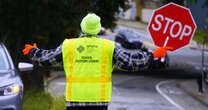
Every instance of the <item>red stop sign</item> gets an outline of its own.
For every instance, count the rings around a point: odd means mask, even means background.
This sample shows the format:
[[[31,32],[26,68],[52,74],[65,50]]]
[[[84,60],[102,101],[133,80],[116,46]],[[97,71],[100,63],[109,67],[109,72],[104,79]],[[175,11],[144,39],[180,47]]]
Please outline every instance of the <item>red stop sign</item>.
[[[186,45],[191,41],[192,37],[193,36],[196,29],[196,25],[189,9],[173,3],[170,3],[155,10],[154,10],[153,14],[148,26],[148,30],[156,46],[163,47],[168,46],[166,47],[171,47],[173,48],[172,52],[173,51],[182,47]]]

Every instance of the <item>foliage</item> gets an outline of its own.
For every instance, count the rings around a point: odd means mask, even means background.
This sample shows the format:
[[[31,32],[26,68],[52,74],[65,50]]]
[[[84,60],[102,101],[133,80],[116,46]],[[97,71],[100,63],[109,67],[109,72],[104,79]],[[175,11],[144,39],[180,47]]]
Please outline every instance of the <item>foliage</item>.
[[[50,94],[42,92],[40,92],[33,90],[29,90],[25,92],[23,98],[23,110],[50,110],[51,106],[53,103],[53,99],[50,95]]]
[[[86,14],[90,12],[94,12],[100,15],[102,24],[105,28],[114,28],[116,19],[114,15],[119,13],[119,8],[124,8],[124,9],[128,8],[128,0],[82,0],[81,2],[77,0],[29,0],[31,1],[25,0],[0,0],[0,40],[4,42],[9,47],[11,51],[13,51],[15,56],[21,54],[21,50],[24,46],[25,43],[30,43],[37,42],[38,46],[46,49],[50,48],[54,48],[60,44],[67,36],[72,37],[77,37],[80,32],[80,24],[81,20]]]
[[[206,31],[200,30],[196,30],[195,35],[194,34],[193,40],[195,40],[195,41],[200,43],[203,44],[206,38],[207,40],[208,36],[208,32]]]
[[[207,29],[206,31],[201,30],[197,30],[195,33],[195,34],[193,38],[194,40],[198,42],[203,43],[205,40],[206,39],[208,38],[207,34],[208,35]],[[208,7],[208,0],[205,0],[204,5],[203,3],[202,8]],[[189,0],[193,3],[196,4],[198,0]],[[207,43],[206,45],[208,45]],[[207,17],[207,19],[208,19],[208,18]],[[208,22],[208,21],[207,20],[207,22]]]
[[[18,47],[23,45],[22,43],[38,42],[39,45],[49,48],[57,46],[66,36],[75,37],[79,34],[80,28],[80,24],[81,20],[86,14],[90,12],[94,12],[101,16],[102,20],[102,25],[107,28],[114,28],[116,19],[114,15],[119,12],[119,8],[127,8],[128,0],[82,0],[82,2],[75,0],[29,0],[31,1],[25,0],[0,0],[0,28],[1,38],[4,42],[12,44],[18,43]]]
[[[24,93],[23,102],[23,110],[64,110],[66,109],[65,104],[65,102],[64,97],[60,97],[56,98],[51,97],[49,93],[34,91],[36,90],[29,90]]]
[[[208,0],[205,0],[205,2],[202,7],[208,7]],[[198,0],[189,0],[193,3],[196,4]]]
[[[166,4],[171,2],[175,3],[179,5],[182,5],[183,7],[184,3],[185,0],[162,0],[163,4]]]
[[[57,97],[59,98],[54,98],[53,100],[53,104],[51,105],[51,109],[49,110],[66,110],[66,107],[64,97]]]
[[[70,37],[78,37],[80,30],[80,23],[82,19],[87,13],[92,12],[96,13],[96,14],[100,15],[102,24],[106,28],[114,28],[116,19],[115,20],[115,15],[119,13],[119,8],[124,8],[124,11],[128,6],[128,0],[69,0],[0,0],[0,42],[4,42],[11,54],[15,62],[15,66],[20,61],[30,61],[24,56],[23,56],[21,51],[24,47],[24,44],[29,43],[31,44],[35,42],[37,43],[38,47],[46,49],[54,48],[58,46],[65,38]],[[33,74],[38,74],[42,75],[44,72],[41,70]],[[35,78],[29,78],[31,79],[38,80]]]
[[[197,0],[189,0],[193,3],[196,4]]]

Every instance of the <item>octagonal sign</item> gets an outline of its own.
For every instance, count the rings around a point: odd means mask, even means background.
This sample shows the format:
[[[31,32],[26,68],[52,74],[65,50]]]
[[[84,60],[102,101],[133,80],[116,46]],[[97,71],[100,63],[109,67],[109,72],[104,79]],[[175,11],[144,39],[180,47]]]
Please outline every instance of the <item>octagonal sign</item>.
[[[174,49],[170,51],[173,51],[182,47],[186,46],[191,40],[193,36],[196,29],[196,25],[194,20],[189,9],[173,3],[170,3],[166,5],[161,7],[160,8],[153,11],[153,14],[148,26],[148,30],[156,46],[163,47],[168,46],[166,47],[171,47]]]

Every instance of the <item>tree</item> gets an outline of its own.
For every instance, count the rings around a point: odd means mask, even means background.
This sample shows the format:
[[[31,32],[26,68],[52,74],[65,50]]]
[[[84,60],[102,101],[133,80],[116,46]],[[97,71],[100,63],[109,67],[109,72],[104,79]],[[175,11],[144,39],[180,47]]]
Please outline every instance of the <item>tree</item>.
[[[204,5],[201,7],[208,7],[208,0],[205,0]],[[198,0],[189,0],[193,3],[196,4]]]
[[[78,37],[80,30],[80,24],[81,20],[86,14],[90,12],[94,12],[100,16],[102,20],[101,19],[102,25],[106,28],[114,28],[116,19],[115,15],[119,13],[119,8],[127,9],[128,5],[128,0],[80,0],[82,1],[76,0],[0,0],[0,41],[5,43],[9,50],[16,64],[20,61],[30,61],[23,56],[21,51],[24,47],[24,44],[28,43],[32,43],[36,42],[39,47],[47,49],[57,47],[65,38]],[[32,74],[23,74],[24,79],[31,79],[38,80],[35,82],[41,82],[42,76],[47,70],[40,69],[36,67],[36,72]],[[44,84],[40,83],[42,84],[37,84],[37,88]],[[35,76],[41,76],[38,78]],[[28,82],[29,87],[31,86]]]
[[[175,3],[179,5],[184,5],[184,1],[186,0],[162,0],[163,4],[166,4],[171,2]]]

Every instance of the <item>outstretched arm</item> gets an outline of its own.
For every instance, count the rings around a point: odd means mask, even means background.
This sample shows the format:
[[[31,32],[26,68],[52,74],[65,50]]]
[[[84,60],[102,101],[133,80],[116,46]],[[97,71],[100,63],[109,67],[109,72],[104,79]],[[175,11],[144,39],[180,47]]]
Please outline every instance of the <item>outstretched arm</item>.
[[[145,51],[139,50],[135,51],[131,51],[123,49],[123,48],[116,44],[115,47],[113,61],[114,59],[114,64],[119,68],[130,71],[138,71],[139,69],[143,69],[147,68],[152,61],[153,60],[153,56],[152,52]]]
[[[37,48],[33,48],[30,50],[28,55],[29,57],[32,61],[36,61],[43,65],[44,66],[49,66],[54,65],[60,63],[62,63],[62,43],[61,45],[56,48],[57,49],[45,50]]]

